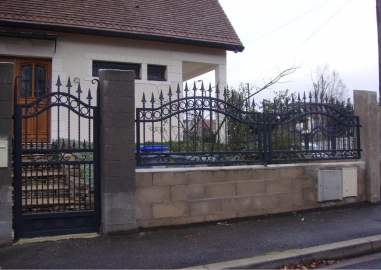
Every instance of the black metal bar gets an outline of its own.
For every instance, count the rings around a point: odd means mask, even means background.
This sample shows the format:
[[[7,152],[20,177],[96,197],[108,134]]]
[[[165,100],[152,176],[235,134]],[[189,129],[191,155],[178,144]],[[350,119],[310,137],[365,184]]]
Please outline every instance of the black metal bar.
[[[21,150],[22,144],[22,117],[21,119],[22,114],[22,110],[20,106],[17,106],[17,94],[14,100],[15,105],[14,110],[14,131],[15,129],[14,138],[14,155],[13,159],[14,165],[13,164],[14,182],[14,217],[15,221],[14,228],[15,228],[14,235],[14,239],[18,240],[23,237],[22,232],[22,221],[21,223],[22,217],[22,164],[21,166],[22,158]]]
[[[141,163],[140,158],[140,147],[141,143],[140,142],[140,109],[138,108],[136,108],[136,120],[135,118],[136,126],[135,124],[136,130],[136,145],[135,149],[136,155],[136,164],[138,167]],[[144,135],[144,126],[143,128],[143,137]]]

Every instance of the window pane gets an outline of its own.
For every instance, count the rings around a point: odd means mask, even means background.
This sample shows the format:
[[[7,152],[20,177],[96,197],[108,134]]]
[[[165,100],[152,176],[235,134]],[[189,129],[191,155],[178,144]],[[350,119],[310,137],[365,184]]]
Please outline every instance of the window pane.
[[[32,70],[32,65],[22,65],[21,68],[21,76],[22,74],[21,83],[21,96],[26,97],[28,97],[27,98],[31,96],[31,88]]]
[[[162,81],[166,80],[165,77],[166,66],[162,66],[148,65],[148,80],[153,80]]]
[[[35,80],[35,85],[34,94],[36,98],[45,94],[46,76],[46,67],[44,66],[36,65],[35,68],[35,75],[34,82]]]
[[[99,70],[102,69],[122,70],[130,70],[135,71],[135,79],[140,79],[140,72],[141,66],[140,64],[126,63],[107,62],[97,61],[93,61],[93,70],[92,75],[95,77],[99,77]]]

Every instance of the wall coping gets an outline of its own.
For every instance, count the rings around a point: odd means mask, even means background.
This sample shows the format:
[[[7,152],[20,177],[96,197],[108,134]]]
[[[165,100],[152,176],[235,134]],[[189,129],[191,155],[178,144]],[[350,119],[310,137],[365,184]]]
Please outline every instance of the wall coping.
[[[171,168],[163,168],[135,169],[135,173],[148,173],[179,172],[210,171],[222,171],[245,170],[269,170],[285,168],[304,167],[320,167],[324,166],[335,167],[341,166],[342,167],[348,167],[359,166],[365,168],[366,162],[359,160],[360,161],[344,162],[337,162],[315,163],[306,163],[284,164],[272,164],[267,166],[261,165],[234,166],[209,167],[193,167]]]

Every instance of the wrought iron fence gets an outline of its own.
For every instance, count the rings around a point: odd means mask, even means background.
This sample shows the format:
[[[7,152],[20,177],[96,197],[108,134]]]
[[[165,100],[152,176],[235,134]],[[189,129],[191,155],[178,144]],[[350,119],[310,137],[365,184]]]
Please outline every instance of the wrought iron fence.
[[[186,84],[183,94],[178,85],[175,97],[170,88],[166,100],[161,90],[158,99],[152,94],[149,103],[143,94],[142,102],[143,106],[136,109],[136,148],[137,166],[182,165],[208,164],[213,165],[283,163],[321,160],[344,159],[360,159],[360,130],[359,117],[354,116],[353,104],[347,103],[341,103],[316,94],[308,97],[293,96],[284,100],[275,99],[271,102],[264,100],[259,107],[253,100],[249,102],[243,95],[226,89],[221,94],[217,86],[213,94],[212,88],[204,89],[203,84],[199,90],[195,86],[191,91]]]

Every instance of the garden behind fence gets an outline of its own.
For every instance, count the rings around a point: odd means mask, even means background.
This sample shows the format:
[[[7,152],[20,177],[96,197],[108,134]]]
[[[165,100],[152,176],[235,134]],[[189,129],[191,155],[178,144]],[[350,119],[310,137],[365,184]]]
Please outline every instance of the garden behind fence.
[[[149,102],[143,93],[142,101],[143,107],[136,109],[136,148],[137,166],[162,166],[208,164],[206,165],[235,165],[303,162],[321,160],[332,160],[359,159],[361,151],[360,144],[360,128],[359,117],[354,115],[354,108],[350,101],[346,102],[340,102],[321,94],[315,93],[292,95],[283,99],[275,97],[273,101],[263,100],[258,106],[253,99],[248,99],[241,93],[225,89],[221,93],[217,86],[213,92],[211,86],[207,89],[194,87],[190,90],[186,84],[184,91],[180,91],[180,85],[174,94],[169,90],[165,98],[162,90],[157,98],[152,92]]]

